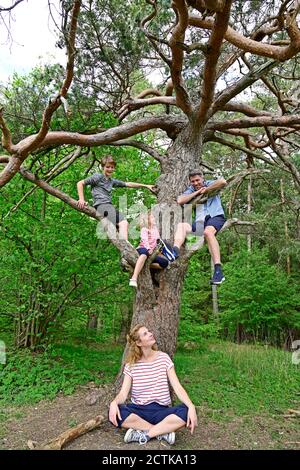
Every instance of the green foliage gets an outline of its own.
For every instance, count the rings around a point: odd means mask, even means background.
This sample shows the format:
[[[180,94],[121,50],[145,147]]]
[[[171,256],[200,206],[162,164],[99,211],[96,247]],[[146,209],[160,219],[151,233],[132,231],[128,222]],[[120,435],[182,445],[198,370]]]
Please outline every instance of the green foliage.
[[[252,337],[259,340],[264,338],[277,341],[280,345],[281,333],[288,329],[300,327],[300,295],[299,288],[292,278],[288,276],[277,267],[270,265],[266,251],[255,249],[250,253],[242,249],[237,253],[233,254],[226,266],[227,281],[220,287],[220,304],[222,311],[220,319],[222,324],[231,335],[235,334],[238,325],[242,325],[246,333],[250,333]]]
[[[67,395],[73,393],[76,387],[89,381],[99,384],[111,381],[118,371],[121,355],[121,347],[108,348],[104,346],[100,348],[96,347],[90,349],[83,345],[79,346],[63,344],[54,346],[42,354],[33,354],[28,351],[10,351],[7,356],[7,364],[0,367],[0,406],[9,403],[20,404],[37,402],[43,399],[54,399],[59,392]]]

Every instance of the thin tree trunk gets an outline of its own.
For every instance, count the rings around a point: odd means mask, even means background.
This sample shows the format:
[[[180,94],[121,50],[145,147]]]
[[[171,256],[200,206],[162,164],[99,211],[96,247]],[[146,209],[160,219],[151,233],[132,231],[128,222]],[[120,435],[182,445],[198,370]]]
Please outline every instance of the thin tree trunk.
[[[212,297],[213,313],[214,320],[218,322],[219,318],[218,296],[217,291],[217,286],[213,284],[211,285],[212,293]],[[212,258],[211,259],[211,270],[213,276],[214,270],[214,264]]]
[[[284,211],[285,205],[285,201],[284,186],[283,179],[280,179],[280,186],[281,198],[283,214],[284,222],[285,241],[287,250],[289,249],[289,239],[288,226]],[[290,256],[291,255],[287,254],[286,259],[286,266],[287,274],[291,275],[291,261]]]
[[[247,199],[247,214],[250,214],[252,209],[252,177],[250,174],[248,182]],[[247,235],[247,248],[249,253],[251,252],[252,246],[252,236],[250,231]]]

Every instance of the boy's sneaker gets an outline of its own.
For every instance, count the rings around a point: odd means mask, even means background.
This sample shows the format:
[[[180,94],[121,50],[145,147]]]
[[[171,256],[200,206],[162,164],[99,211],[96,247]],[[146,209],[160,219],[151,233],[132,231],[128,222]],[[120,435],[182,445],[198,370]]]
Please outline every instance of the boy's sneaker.
[[[160,248],[163,255],[167,258],[169,262],[171,262],[175,261],[178,257],[178,255],[168,243],[161,239],[159,239],[158,247]]]
[[[223,274],[222,270],[219,266],[219,268],[215,268],[213,277],[210,284],[219,285],[225,280],[225,278]]]
[[[124,437],[124,442],[127,443],[133,442],[137,442],[142,445],[147,443],[149,439],[147,439],[146,434],[144,431],[136,430],[131,428],[129,429],[128,429]]]
[[[175,432],[171,432],[161,435],[157,436],[157,440],[161,441],[162,440],[166,441],[167,443],[171,445],[174,444],[175,440]]]
[[[137,281],[134,279],[130,279],[129,284],[129,286],[137,288]]]

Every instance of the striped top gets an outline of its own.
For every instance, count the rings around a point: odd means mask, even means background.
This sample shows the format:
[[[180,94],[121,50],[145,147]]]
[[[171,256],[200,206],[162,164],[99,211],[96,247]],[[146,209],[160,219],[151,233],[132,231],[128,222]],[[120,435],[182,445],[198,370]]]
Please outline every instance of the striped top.
[[[168,382],[167,371],[174,365],[169,355],[163,352],[159,351],[154,361],[150,362],[139,361],[132,365],[125,364],[124,374],[129,376],[132,380],[131,397],[131,401],[135,404],[142,405],[146,405],[153,402],[163,405],[167,405],[171,404],[170,390]]]
[[[159,231],[158,230],[156,226],[152,227],[154,228],[149,229],[145,227],[144,226],[141,230],[141,240],[139,246],[139,247],[143,247],[149,250],[150,255],[154,250],[157,245],[157,241],[160,237]]]

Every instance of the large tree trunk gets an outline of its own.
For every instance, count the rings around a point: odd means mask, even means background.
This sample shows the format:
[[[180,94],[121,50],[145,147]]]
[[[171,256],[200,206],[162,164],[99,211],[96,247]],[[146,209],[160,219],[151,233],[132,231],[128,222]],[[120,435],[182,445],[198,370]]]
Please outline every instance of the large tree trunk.
[[[176,349],[181,294],[184,278],[188,265],[187,259],[182,256],[167,269],[158,274],[159,287],[153,286],[148,263],[144,268],[139,277],[138,287],[135,300],[131,328],[138,323],[145,324],[155,335],[159,348],[166,352],[172,357]],[[158,198],[158,208],[162,216],[160,222],[160,232],[163,238],[167,238],[172,243],[177,222],[180,220],[182,212],[176,201],[178,196],[186,187],[188,183],[188,172],[194,168],[199,168],[201,161],[202,135],[193,131],[190,125],[180,133],[162,164],[162,173],[157,184],[159,189]],[[170,218],[170,209],[171,205],[174,213]],[[168,235],[168,228],[171,229]]]

